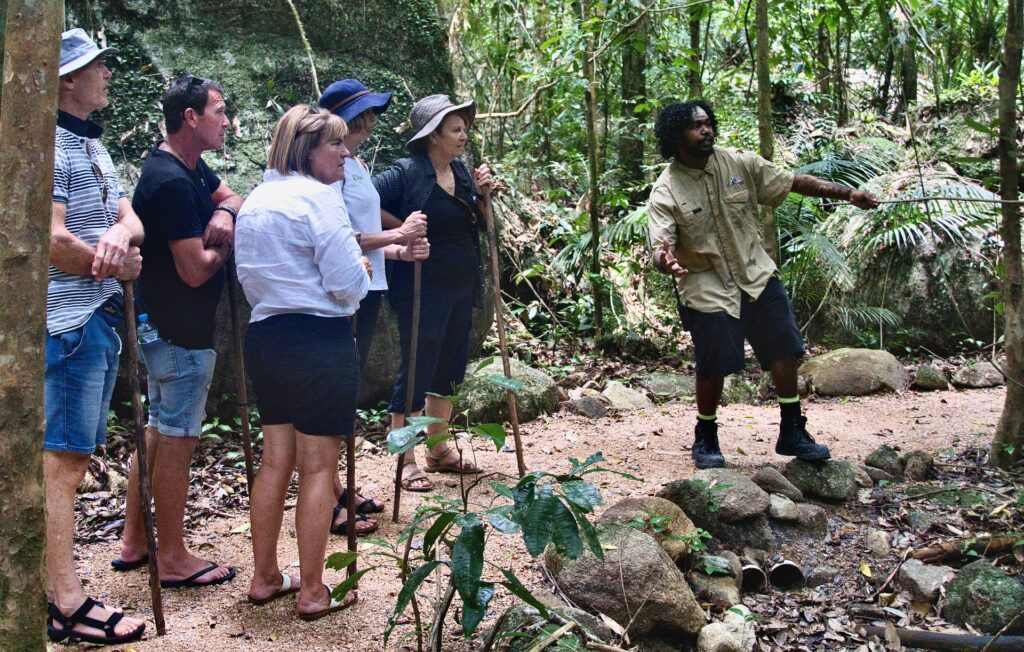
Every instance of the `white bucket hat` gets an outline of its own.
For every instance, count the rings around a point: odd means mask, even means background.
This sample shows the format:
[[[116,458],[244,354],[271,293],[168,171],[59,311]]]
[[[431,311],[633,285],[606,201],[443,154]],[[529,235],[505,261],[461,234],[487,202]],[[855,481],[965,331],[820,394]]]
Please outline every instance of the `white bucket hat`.
[[[82,28],[75,28],[62,33],[59,76],[63,76],[76,71],[86,66],[98,57],[108,54],[119,54],[119,49],[111,47],[100,49]]]
[[[416,102],[410,112],[410,121],[413,129],[417,132],[407,143],[407,147],[411,152],[415,146],[416,141],[427,137],[440,125],[446,115],[460,110],[466,117],[468,123],[467,127],[471,127],[475,117],[475,101],[471,100],[457,105],[453,103],[447,95],[435,94],[423,98]]]

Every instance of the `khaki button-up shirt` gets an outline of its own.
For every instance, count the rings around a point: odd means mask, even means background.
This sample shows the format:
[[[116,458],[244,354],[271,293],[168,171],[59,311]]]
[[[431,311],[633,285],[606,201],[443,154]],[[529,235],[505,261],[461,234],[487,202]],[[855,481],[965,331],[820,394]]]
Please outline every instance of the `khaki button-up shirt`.
[[[690,272],[676,279],[684,306],[701,312],[724,312],[739,319],[742,292],[756,300],[776,270],[775,264],[762,247],[757,204],[777,207],[785,198],[792,188],[793,174],[779,169],[758,155],[725,148],[715,148],[704,170],[689,168],[674,159],[663,171],[653,187],[648,204],[650,246],[660,250],[663,239],[668,241],[680,264]]]

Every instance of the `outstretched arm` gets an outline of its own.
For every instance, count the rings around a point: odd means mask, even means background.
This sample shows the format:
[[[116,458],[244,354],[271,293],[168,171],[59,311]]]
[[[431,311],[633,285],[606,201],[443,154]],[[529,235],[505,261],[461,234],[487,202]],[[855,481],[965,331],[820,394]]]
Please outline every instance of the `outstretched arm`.
[[[855,206],[862,209],[871,209],[879,206],[879,201],[872,193],[862,190],[840,185],[807,174],[798,174],[793,177],[792,192],[807,196],[848,201]]]

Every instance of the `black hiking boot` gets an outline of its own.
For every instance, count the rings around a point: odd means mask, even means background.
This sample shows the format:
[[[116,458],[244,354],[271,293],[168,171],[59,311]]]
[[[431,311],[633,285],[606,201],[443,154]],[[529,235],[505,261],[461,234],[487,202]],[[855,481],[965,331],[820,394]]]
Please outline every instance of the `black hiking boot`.
[[[692,456],[698,469],[721,468],[725,466],[724,458],[720,450],[717,434],[717,421],[712,421],[699,422],[695,428],[695,438],[692,450]]]
[[[798,459],[805,461],[824,461],[830,459],[830,452],[826,446],[816,443],[806,429],[807,418],[803,416],[783,418],[780,425],[780,432],[775,451],[778,455],[794,456]]]

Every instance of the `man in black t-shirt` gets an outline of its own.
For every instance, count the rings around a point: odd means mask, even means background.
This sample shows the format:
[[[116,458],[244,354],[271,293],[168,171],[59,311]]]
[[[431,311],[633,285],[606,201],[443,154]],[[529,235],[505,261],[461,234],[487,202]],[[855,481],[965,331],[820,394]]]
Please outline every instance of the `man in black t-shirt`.
[[[159,566],[162,586],[207,586],[232,580],[236,570],[194,556],[185,548],[182,531],[191,460],[202,430],[206,400],[217,356],[213,348],[215,314],[225,279],[224,266],[232,251],[235,218],[243,200],[222,183],[200,157],[204,151],[221,148],[228,123],[222,88],[215,82],[187,75],[173,82],[163,101],[167,137],[150,150],[131,203],[148,233],[142,252],[145,261],[140,282],[138,314],[148,314],[139,331],[139,347],[148,372],[149,417],[147,438],[159,541]],[[111,563],[117,570],[127,570],[146,563],[146,539],[136,476],[137,457],[129,477],[123,543],[120,557]]]

